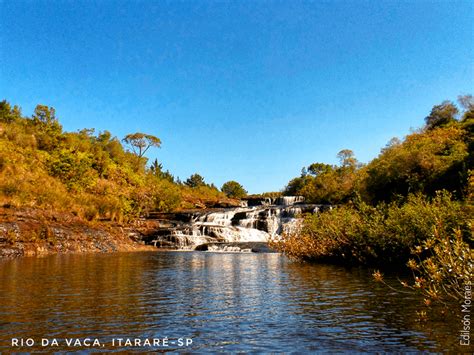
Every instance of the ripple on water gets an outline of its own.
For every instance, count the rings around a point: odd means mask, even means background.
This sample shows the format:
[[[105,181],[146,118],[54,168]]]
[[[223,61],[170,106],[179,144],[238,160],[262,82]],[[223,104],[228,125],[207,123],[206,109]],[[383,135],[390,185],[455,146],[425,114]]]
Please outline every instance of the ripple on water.
[[[55,338],[82,337],[96,337],[106,340],[119,337],[194,337],[191,350],[228,351],[342,351],[409,351],[424,350],[439,351],[456,350],[458,322],[447,319],[437,323],[417,323],[413,316],[418,307],[418,299],[390,296],[386,289],[373,283],[369,271],[357,268],[351,270],[336,266],[299,264],[290,262],[279,254],[238,254],[186,252],[154,253],[150,252],[103,255],[73,255],[18,259],[0,262],[0,351],[7,349],[11,337]]]

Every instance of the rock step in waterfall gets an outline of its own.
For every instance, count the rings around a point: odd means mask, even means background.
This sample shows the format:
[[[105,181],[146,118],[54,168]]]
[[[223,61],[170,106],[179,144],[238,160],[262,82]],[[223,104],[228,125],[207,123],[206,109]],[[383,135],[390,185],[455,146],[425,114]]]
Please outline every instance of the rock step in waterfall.
[[[283,233],[291,232],[296,229],[300,221],[297,217],[303,213],[314,213],[329,206],[310,204],[305,204],[303,196],[285,196],[277,198],[261,198],[244,200],[243,207],[232,208],[217,210],[198,211],[167,214],[161,214],[158,218],[160,222],[160,228],[154,233],[147,237],[147,242],[161,248],[189,250],[205,250],[233,252],[253,250],[249,247],[241,248],[238,243],[265,243],[274,238],[278,238]],[[208,244],[209,248],[199,247]]]

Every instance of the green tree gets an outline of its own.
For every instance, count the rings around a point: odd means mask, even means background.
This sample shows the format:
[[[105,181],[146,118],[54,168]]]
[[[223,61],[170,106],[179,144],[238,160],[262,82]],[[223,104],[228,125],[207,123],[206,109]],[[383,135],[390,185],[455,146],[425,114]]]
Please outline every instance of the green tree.
[[[375,202],[383,200],[388,202],[396,195],[406,196],[411,192],[421,192],[432,195],[437,190],[446,189],[453,192],[462,190],[466,174],[465,159],[469,156],[468,147],[464,140],[465,132],[457,125],[447,126],[408,135],[403,142],[385,148],[380,155],[369,163],[365,169],[367,176],[364,182],[369,199]]]
[[[301,175],[303,176],[294,178],[288,182],[287,186],[285,187],[283,191],[283,195],[290,196],[301,195],[301,190],[305,185],[308,180],[310,180],[311,177],[307,175]]]
[[[163,166],[160,162],[159,164],[157,159],[155,159],[152,163],[150,167],[150,170],[153,175],[161,179],[165,179],[171,182],[174,182],[174,176],[167,170],[168,171],[163,171]]]
[[[425,119],[426,124],[426,128],[430,130],[439,127],[445,126],[456,121],[456,115],[460,112],[456,106],[453,102],[449,101],[445,101],[439,105],[435,105],[432,109],[430,113]]]
[[[49,157],[48,166],[50,175],[58,178],[66,185],[69,190],[79,191],[95,183],[97,178],[97,172],[92,169],[93,158],[90,154],[81,152],[67,150],[63,149],[64,150],[55,150],[53,154]]]
[[[57,148],[60,144],[61,136],[62,132],[62,128],[56,116],[55,110],[53,107],[49,107],[41,104],[36,106],[33,116],[31,121],[37,130],[37,134],[35,135],[38,141],[38,148],[42,150],[48,151],[52,151]]]
[[[228,197],[235,198],[242,198],[246,196],[247,192],[240,183],[231,180],[223,184],[221,191],[225,193]]]
[[[34,113],[32,117],[34,122],[37,123],[41,123],[47,125],[51,125],[56,124],[59,122],[58,121],[55,114],[55,110],[53,107],[49,107],[45,105],[37,105],[34,111]]]
[[[163,167],[161,163],[158,163],[158,161],[156,158],[152,163],[150,167],[150,169],[154,176],[160,177],[161,173],[162,173],[162,169]]]
[[[310,174],[314,176],[318,176],[323,174],[331,172],[335,168],[331,165],[322,163],[313,163],[308,167],[306,171]]]
[[[131,147],[133,152],[140,158],[142,157],[150,147],[155,147],[159,148],[161,145],[161,141],[159,138],[152,135],[136,132],[138,133],[129,134],[122,140]]]
[[[203,177],[197,173],[192,175],[184,182],[187,186],[194,188],[194,187],[205,186],[206,184]]]
[[[8,123],[13,122],[21,118],[21,112],[20,108],[16,105],[12,108],[10,104],[5,100],[4,100],[0,102],[0,121],[3,121]]]
[[[339,152],[337,156],[340,160],[341,166],[335,166],[323,163],[314,163],[303,169],[300,177],[295,178],[290,181],[283,191],[284,195],[300,195],[304,197],[306,201],[313,203],[325,203],[334,204],[347,201],[354,191],[357,174],[359,165],[352,151],[348,149],[344,149]]]
[[[112,135],[109,131],[105,130],[104,132],[100,132],[96,140],[99,144],[99,145],[104,151],[108,153],[109,157],[116,162],[120,162],[123,161],[125,154],[123,147],[119,140],[115,137],[112,137]]]

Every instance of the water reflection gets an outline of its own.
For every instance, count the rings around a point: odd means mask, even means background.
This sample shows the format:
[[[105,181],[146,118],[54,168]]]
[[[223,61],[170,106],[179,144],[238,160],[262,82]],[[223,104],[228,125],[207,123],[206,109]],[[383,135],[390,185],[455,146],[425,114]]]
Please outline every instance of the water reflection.
[[[310,350],[401,351],[431,350],[435,351],[456,350],[458,321],[449,323],[438,321],[421,324],[413,317],[420,301],[411,298],[395,296],[373,283],[366,269],[349,269],[334,266],[291,263],[278,254],[232,254],[188,252],[171,253],[140,253],[101,255],[75,255],[20,259],[0,262],[0,350],[8,350],[11,338],[73,338],[95,337],[104,341],[105,349],[118,351],[125,349],[110,347],[111,338],[186,337],[194,338],[191,350],[306,351]],[[135,348],[130,350],[150,350],[147,348]],[[53,350],[72,350],[62,347]]]

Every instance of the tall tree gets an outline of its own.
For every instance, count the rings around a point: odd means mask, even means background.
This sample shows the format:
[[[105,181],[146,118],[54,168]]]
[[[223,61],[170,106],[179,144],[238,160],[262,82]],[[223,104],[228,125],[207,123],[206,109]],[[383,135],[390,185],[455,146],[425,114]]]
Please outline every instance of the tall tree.
[[[348,149],[342,149],[337,155],[337,156],[340,161],[342,167],[355,167],[357,164],[357,160],[352,150]]]
[[[136,132],[138,133],[129,134],[122,140],[131,147],[133,151],[137,156],[141,158],[146,152],[150,147],[155,147],[159,148],[161,145],[161,140],[157,137],[152,135]]]

